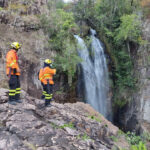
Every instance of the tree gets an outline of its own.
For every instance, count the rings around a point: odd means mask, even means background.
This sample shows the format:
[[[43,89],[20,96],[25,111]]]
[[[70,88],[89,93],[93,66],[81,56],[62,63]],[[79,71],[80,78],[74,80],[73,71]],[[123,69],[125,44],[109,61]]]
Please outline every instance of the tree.
[[[118,41],[120,40],[124,41],[128,40],[129,41],[138,42],[138,39],[141,35],[141,23],[139,18],[136,14],[133,14],[129,15],[123,15],[121,18],[121,22],[120,27],[116,29],[117,34],[116,35],[115,39]]]
[[[72,12],[67,12],[62,9],[53,8],[53,11],[50,11],[50,15],[46,15],[46,14],[41,16],[41,25],[47,35],[48,35],[49,39],[49,49],[53,51],[56,51],[55,61],[55,65],[58,70],[63,72],[67,74],[68,76],[68,82],[70,86],[72,83],[72,78],[73,78],[76,71],[76,66],[80,61],[80,59],[78,55],[77,54],[75,46],[74,33],[72,32],[78,30],[78,27],[76,23]]]
[[[130,49],[129,42],[131,41],[135,43],[139,43],[140,42],[139,39],[143,39],[141,37],[141,23],[139,18],[136,14],[133,14],[129,15],[123,15],[121,18],[121,22],[120,27],[116,29],[116,35],[115,39],[117,42],[120,41],[122,41],[119,43],[123,43],[121,42],[124,41],[126,42],[129,55],[130,55]]]

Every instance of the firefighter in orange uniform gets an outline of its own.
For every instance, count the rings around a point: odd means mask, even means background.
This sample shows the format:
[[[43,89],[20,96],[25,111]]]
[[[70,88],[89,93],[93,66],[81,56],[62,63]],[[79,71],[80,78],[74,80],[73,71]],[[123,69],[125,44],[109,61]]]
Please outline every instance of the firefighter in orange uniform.
[[[40,69],[39,75],[39,79],[43,85],[43,94],[45,97],[45,106],[51,106],[50,102],[51,102],[53,94],[53,84],[54,86],[53,75],[57,74],[56,73],[56,69],[52,69],[51,66],[52,68],[52,61],[50,59],[46,59],[44,62],[44,67]]]
[[[8,103],[14,105],[16,105],[16,103],[21,103],[20,96],[21,91],[20,84],[20,80],[19,78],[20,74],[20,70],[18,62],[18,58],[17,53],[20,48],[21,48],[21,44],[20,44],[17,42],[13,42],[11,45],[11,50],[7,53],[6,58],[6,73],[9,79],[9,98]]]

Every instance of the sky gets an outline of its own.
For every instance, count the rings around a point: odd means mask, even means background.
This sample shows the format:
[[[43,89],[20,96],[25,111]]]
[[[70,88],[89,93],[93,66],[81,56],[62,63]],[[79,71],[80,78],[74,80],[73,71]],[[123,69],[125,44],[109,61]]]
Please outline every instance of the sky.
[[[64,2],[71,2],[73,0],[64,0]]]

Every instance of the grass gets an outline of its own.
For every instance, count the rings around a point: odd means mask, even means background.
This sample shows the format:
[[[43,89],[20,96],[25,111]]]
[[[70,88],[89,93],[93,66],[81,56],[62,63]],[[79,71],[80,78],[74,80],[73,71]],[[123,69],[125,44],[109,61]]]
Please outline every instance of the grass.
[[[51,122],[50,125],[55,129],[57,129],[61,127],[57,125],[56,124]]]
[[[85,141],[90,139],[90,138],[85,132],[84,135],[80,135],[80,134],[76,137],[79,139],[81,139]]]
[[[148,132],[144,132],[141,136],[144,141],[149,142],[150,142],[150,133]]]
[[[28,142],[24,142],[24,145],[28,147],[28,148],[33,150],[37,150],[37,147],[35,145]]]
[[[118,140],[120,136],[124,135],[126,139],[130,146],[130,150],[147,150],[146,146],[146,142],[150,141],[150,133],[144,132],[146,133],[144,133],[140,136],[136,135],[136,133],[134,132],[130,132],[124,133],[123,131],[119,130],[118,134],[117,138],[118,136]],[[113,141],[117,139],[116,138],[112,136],[111,137],[111,138]]]
[[[114,136],[110,136],[110,137],[114,142],[118,142],[118,137]]]
[[[62,126],[59,127],[63,129],[66,127],[70,127],[68,128],[74,129],[75,128],[73,124],[70,122],[70,123],[62,125]]]
[[[66,127],[70,127],[68,128],[74,129],[75,128],[74,125],[74,123],[73,125],[70,121],[70,123],[62,125],[62,126],[57,125],[54,123],[49,123],[51,124],[53,128],[58,129],[64,129]]]
[[[4,8],[0,7],[0,11],[4,10],[2,9]]]
[[[88,116],[88,118],[89,118],[96,121],[101,123],[102,122],[100,118],[99,117],[101,116],[97,117],[92,115],[93,116]]]

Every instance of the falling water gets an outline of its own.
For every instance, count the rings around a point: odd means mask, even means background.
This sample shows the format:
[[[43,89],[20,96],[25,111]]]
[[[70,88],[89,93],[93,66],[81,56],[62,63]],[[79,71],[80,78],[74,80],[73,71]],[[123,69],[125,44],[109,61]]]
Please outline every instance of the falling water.
[[[92,48],[88,49],[85,43],[82,38],[81,38],[77,35],[75,35],[76,40],[77,38],[78,44],[78,51],[79,55],[82,59],[83,60],[80,65],[81,66],[83,81],[84,79],[84,100],[99,112],[105,116],[106,117],[108,117],[109,108],[108,107],[107,97],[109,88],[108,79],[108,72],[104,50],[100,41],[96,37],[96,31],[95,31],[91,29],[91,47]]]

